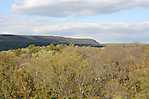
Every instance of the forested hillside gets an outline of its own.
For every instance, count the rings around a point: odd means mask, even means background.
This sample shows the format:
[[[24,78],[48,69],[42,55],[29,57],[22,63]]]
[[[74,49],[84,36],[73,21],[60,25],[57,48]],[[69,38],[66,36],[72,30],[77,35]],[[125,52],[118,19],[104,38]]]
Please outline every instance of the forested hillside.
[[[0,51],[6,50],[10,50],[20,48],[24,48],[28,46],[34,44],[32,45],[41,46],[46,46],[51,44],[56,45],[62,44],[64,45],[68,45],[73,44],[79,46],[85,46],[98,47],[102,47],[104,46],[100,44],[96,41],[92,39],[82,39],[72,38],[68,38],[57,36],[37,36],[21,35],[12,35],[4,34],[0,34]]]
[[[149,99],[149,45],[141,45],[133,44],[131,45],[118,45],[112,46],[110,45],[102,48],[82,47],[77,47],[72,45],[68,46],[58,45],[52,45],[41,47],[30,45],[29,47],[21,49],[0,52],[0,99],[55,99],[59,98],[72,99],[85,99],[83,98],[91,99],[95,98],[96,99]]]

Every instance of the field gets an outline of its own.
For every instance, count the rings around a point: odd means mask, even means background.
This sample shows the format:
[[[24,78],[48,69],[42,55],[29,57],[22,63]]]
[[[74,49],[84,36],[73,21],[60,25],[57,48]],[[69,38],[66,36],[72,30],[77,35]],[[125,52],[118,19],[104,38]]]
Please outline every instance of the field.
[[[55,99],[59,98],[68,99],[93,99],[93,97],[97,99],[149,99],[149,45],[133,44],[123,44],[119,45],[107,45],[101,48],[89,47],[79,47],[71,45],[70,46],[58,45],[51,45],[43,47],[40,47],[32,45],[26,48],[0,52],[0,99]]]

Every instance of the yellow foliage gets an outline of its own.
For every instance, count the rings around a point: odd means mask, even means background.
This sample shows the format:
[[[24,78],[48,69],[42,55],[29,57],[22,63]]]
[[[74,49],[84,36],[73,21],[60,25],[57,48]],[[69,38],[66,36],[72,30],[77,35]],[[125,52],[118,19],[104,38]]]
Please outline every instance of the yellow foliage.
[[[58,46],[52,45],[42,47],[33,46],[33,45],[26,48],[3,52],[0,52],[0,99],[29,99],[56,99],[62,97],[66,99],[83,99],[81,98],[88,99],[148,99],[149,97],[149,45],[108,45],[103,48],[81,47],[70,46],[56,45]]]

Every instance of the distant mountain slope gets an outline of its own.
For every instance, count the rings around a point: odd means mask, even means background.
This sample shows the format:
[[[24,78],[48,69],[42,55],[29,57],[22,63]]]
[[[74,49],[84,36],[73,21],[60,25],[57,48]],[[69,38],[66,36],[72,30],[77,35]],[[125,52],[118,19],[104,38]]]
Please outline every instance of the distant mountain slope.
[[[4,50],[8,50],[12,49],[21,48],[27,47],[28,45],[32,44],[36,45],[41,46],[52,44],[64,44],[69,45],[67,44],[72,44],[80,46],[86,46],[97,47],[101,47],[103,46],[99,44],[99,43],[92,39],[81,39],[67,38],[55,36],[33,36],[17,35],[12,35],[0,34],[0,51]]]

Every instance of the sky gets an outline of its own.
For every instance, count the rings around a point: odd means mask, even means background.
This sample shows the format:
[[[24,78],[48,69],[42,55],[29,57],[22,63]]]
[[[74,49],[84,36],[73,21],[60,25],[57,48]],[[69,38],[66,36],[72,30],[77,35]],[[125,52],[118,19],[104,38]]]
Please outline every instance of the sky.
[[[96,40],[102,43],[149,43],[149,0],[0,0],[0,34],[6,34],[29,35],[40,35],[59,36],[79,38],[91,38]]]

